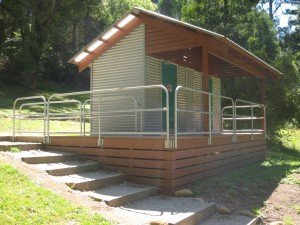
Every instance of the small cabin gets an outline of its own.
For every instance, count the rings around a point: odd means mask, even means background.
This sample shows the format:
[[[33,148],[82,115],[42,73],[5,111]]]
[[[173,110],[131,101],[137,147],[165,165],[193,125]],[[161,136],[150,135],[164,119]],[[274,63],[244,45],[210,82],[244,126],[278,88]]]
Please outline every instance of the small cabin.
[[[264,87],[266,78],[278,79],[281,73],[231,40],[219,34],[154,12],[139,8],[133,8],[130,12],[97,37],[69,61],[78,66],[80,72],[90,66],[91,82],[90,98],[84,114],[83,122],[90,121],[90,129],[84,129],[83,135],[75,136],[48,136],[51,146],[63,146],[66,150],[79,152],[88,158],[99,161],[105,169],[121,171],[127,174],[129,179],[137,183],[158,186],[164,193],[170,193],[195,180],[213,176],[252,163],[265,159],[266,145],[265,137],[266,133],[265,98]],[[243,99],[234,99],[229,96],[222,96],[221,88],[222,80],[244,76],[257,77],[261,82],[261,102],[254,103]]]

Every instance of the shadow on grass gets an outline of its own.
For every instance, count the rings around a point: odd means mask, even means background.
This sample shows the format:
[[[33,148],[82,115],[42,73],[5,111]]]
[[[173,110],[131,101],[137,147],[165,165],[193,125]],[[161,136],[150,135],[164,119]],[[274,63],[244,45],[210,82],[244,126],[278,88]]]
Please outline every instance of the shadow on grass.
[[[196,195],[203,198],[208,201],[213,201],[225,204],[234,209],[242,207],[252,209],[255,213],[255,209],[258,209],[264,206],[266,201],[282,181],[283,183],[290,173],[300,173],[300,154],[298,151],[291,149],[285,149],[280,151],[268,151],[267,158],[264,162],[252,164],[230,172],[223,175],[195,182],[190,187]]]

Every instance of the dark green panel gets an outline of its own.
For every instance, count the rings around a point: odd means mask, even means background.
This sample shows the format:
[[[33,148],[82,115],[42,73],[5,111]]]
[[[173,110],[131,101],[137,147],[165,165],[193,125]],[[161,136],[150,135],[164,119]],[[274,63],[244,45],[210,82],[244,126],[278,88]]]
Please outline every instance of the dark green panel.
[[[213,81],[212,77],[209,77],[209,93],[213,93]],[[210,101],[211,105],[211,112],[213,112],[213,100],[211,97]],[[213,129],[213,117],[210,118],[211,122],[211,129]]]
[[[175,94],[175,90],[177,86],[177,66],[173,64],[163,61],[162,64],[162,84],[168,89],[169,97],[169,107],[170,111],[169,116],[169,122],[170,122],[169,126],[170,132],[174,132],[174,114]],[[164,112],[163,111],[162,126],[163,131],[167,130],[166,129],[166,113]],[[164,92],[162,94],[162,106],[166,108],[166,96]]]

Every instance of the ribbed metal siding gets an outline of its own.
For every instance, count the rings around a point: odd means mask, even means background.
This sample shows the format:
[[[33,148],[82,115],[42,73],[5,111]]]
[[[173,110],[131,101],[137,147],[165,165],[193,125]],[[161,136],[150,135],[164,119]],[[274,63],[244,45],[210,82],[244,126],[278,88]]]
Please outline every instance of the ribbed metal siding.
[[[147,56],[146,57],[146,68],[145,73],[146,75],[145,80],[145,84],[148,85],[154,85],[161,84],[161,60],[153,57]],[[147,131],[161,131],[162,117],[162,113],[160,112],[146,112],[143,114],[144,122],[144,130]],[[162,106],[162,90],[160,89],[150,89],[145,91],[145,106],[147,109],[156,108],[161,108]]]
[[[186,87],[200,91],[202,90],[202,74],[193,70],[184,67],[178,66],[178,74],[177,79],[178,85]],[[200,112],[192,113],[184,113],[182,112],[178,114],[179,124],[179,132],[193,132],[198,131],[198,132],[203,130],[203,126],[202,115]],[[202,94],[193,92],[185,91],[181,90],[178,95],[178,108],[182,109],[194,111],[201,111],[203,108],[203,100]]]
[[[95,60],[92,66],[92,73],[91,86],[92,90],[123,87],[138,86],[144,85],[145,81],[145,28],[143,24],[135,29],[128,35],[106,52],[102,56]],[[134,120],[133,117],[127,117],[129,118],[120,120],[115,117],[109,117],[108,115],[101,119],[101,131],[115,131],[119,127],[121,130],[116,131],[133,131]],[[101,109],[111,109],[116,110],[133,108],[128,101],[113,100],[110,104],[108,100],[104,102]],[[140,91],[128,93],[128,94],[133,95],[141,105],[144,105],[144,92]],[[92,120],[92,132],[98,132],[98,118]],[[99,106],[98,101],[94,101],[92,105],[92,110],[97,111]],[[124,96],[122,93],[117,96]]]
[[[178,86],[181,86],[186,87],[186,68],[181,66],[178,66],[177,69],[177,82]],[[186,113],[180,112],[178,115],[178,131],[181,132],[186,132],[186,128],[187,124],[186,119]],[[187,108],[186,99],[186,91],[181,90],[178,94],[178,108],[181,109],[185,109]]]
[[[213,101],[212,99],[213,105],[213,114],[214,112],[213,119],[213,131],[215,131],[220,132],[221,130],[221,114],[220,116],[221,110],[221,98],[219,97],[213,97]],[[213,86],[213,94],[216,94],[221,95],[221,80],[217,78],[213,77],[212,76]]]
[[[196,132],[200,132],[203,131],[203,118],[201,113],[200,112],[196,112],[198,113],[195,113],[195,130]],[[195,71],[194,77],[195,75],[194,82],[194,89],[198,91],[202,91],[202,74],[198,72]],[[203,109],[203,99],[202,94],[198,93],[195,93],[195,111],[202,111]]]
[[[188,112],[186,115],[186,128],[187,132],[194,132],[195,130],[195,113],[193,112]],[[195,92],[189,91],[187,91],[186,94],[186,106],[187,110],[194,111],[195,109]],[[194,86],[195,81],[194,70],[190,69],[186,69],[186,87],[188,88],[195,89]]]

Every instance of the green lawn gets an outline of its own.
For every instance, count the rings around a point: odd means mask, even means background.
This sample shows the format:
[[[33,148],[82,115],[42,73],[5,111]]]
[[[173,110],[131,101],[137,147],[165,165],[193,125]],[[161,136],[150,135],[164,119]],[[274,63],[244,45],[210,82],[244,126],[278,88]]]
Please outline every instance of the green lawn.
[[[0,162],[0,225],[17,225],[22,224],[26,225],[43,224],[77,224],[84,224],[88,225],[101,224],[105,225],[112,224],[111,222],[107,221],[98,214],[91,214],[86,208],[74,206],[63,198],[53,193],[34,184],[25,176],[9,165]]]
[[[78,91],[57,84],[42,82],[40,82],[37,89],[33,91],[28,89],[24,87],[19,87],[2,84],[0,84],[0,134],[12,134],[13,126],[13,122],[12,118],[13,112],[13,106],[15,99],[20,97],[33,96],[43,96],[47,98],[51,95],[57,93],[62,93]],[[52,132],[61,131],[67,132],[70,131],[80,131],[80,123],[76,120],[64,119],[66,120],[59,120],[51,121],[50,127]],[[80,106],[76,103],[71,103],[67,104],[56,104],[51,106],[51,113],[76,112],[80,112]],[[43,122],[40,120],[21,120],[21,130],[28,131],[43,131]],[[43,112],[43,107],[40,105],[36,106],[24,106],[21,113],[38,113]],[[76,96],[71,99],[79,100],[84,103],[88,96]],[[19,128],[19,123],[16,119],[16,128]],[[89,124],[87,124],[87,131],[89,128]],[[21,103],[27,103],[32,101],[31,99],[30,101]],[[18,107],[15,112],[18,113]],[[62,100],[60,99],[54,99],[57,100]],[[17,105],[19,108],[20,104]]]

